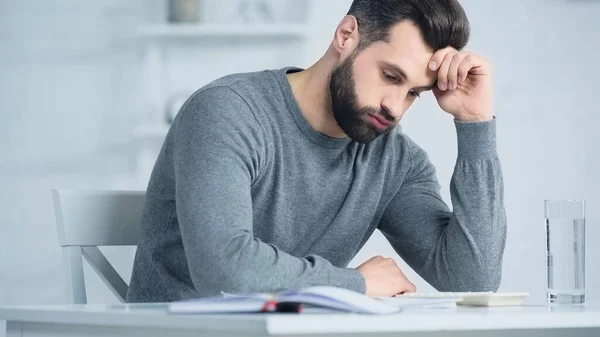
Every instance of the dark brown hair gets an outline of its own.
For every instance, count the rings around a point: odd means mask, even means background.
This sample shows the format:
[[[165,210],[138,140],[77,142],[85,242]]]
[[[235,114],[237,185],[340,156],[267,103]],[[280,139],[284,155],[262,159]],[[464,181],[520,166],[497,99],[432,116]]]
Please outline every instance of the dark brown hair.
[[[470,24],[464,10],[457,0],[354,0],[347,14],[353,16],[357,19],[360,38],[358,50],[363,50],[375,41],[389,41],[389,32],[392,27],[404,20],[410,20],[419,28],[427,45],[434,51],[450,46],[458,50],[462,50],[468,42],[470,33]]]

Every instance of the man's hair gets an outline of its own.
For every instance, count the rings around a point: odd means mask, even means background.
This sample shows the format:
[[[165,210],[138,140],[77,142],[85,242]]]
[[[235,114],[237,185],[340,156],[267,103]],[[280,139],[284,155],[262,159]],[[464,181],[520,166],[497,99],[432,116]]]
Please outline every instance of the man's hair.
[[[391,28],[402,21],[409,20],[419,28],[427,45],[434,51],[450,46],[461,51],[466,45],[469,39],[470,25],[464,10],[457,0],[353,0],[348,13],[357,19],[360,38],[358,50],[363,50],[373,43],[380,41],[389,42]]]

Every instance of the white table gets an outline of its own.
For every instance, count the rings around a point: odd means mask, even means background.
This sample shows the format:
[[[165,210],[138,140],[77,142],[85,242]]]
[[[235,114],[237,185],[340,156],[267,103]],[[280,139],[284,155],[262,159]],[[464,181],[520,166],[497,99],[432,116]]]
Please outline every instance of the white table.
[[[455,309],[411,311],[387,316],[372,316],[349,314],[291,314],[223,315],[217,316],[195,315],[168,315],[164,304],[128,305],[23,306],[0,306],[0,321],[6,321],[7,337],[54,336],[149,336],[289,336],[459,336],[463,337],[478,336],[500,336],[504,337],[519,336],[600,336],[600,304],[563,307],[531,306],[494,308],[479,308],[459,307]]]

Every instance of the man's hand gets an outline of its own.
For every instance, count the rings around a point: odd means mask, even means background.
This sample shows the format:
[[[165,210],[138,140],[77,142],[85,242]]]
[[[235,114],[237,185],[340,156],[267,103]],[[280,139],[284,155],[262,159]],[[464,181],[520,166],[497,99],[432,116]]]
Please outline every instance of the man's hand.
[[[454,116],[456,120],[468,122],[488,121],[493,119],[493,89],[491,71],[491,67],[488,61],[477,55],[466,52],[460,52],[450,47],[437,51],[430,60],[430,69],[438,74],[437,86],[432,90],[441,109]]]
[[[406,292],[416,292],[416,287],[410,282],[399,268],[393,259],[380,256],[376,256],[361,264],[357,269],[366,280],[366,295],[371,296],[392,296]]]

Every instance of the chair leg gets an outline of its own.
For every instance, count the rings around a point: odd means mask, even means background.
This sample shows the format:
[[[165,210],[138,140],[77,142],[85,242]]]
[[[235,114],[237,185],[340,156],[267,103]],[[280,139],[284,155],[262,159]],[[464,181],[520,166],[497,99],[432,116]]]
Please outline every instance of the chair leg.
[[[121,277],[97,246],[81,246],[82,255],[113,294],[123,303],[125,303],[127,294],[128,286],[126,282]]]
[[[84,278],[83,264],[81,247],[77,246],[68,246],[62,247],[65,275],[64,283],[65,283],[66,300],[68,304],[86,304],[87,302]]]

